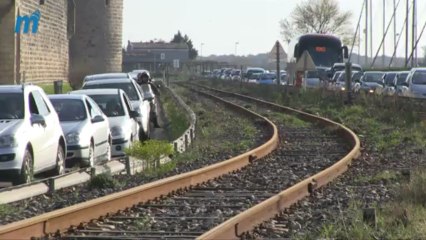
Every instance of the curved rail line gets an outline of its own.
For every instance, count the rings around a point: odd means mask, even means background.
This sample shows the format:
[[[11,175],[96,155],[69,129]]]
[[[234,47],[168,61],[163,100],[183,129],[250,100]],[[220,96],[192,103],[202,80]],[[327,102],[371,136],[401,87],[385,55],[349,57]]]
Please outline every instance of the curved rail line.
[[[286,113],[295,114],[301,119],[308,120],[312,122],[316,122],[325,127],[335,127],[339,130],[338,134],[349,141],[353,146],[352,150],[343,158],[330,167],[300,182],[276,195],[228,220],[202,235],[197,239],[238,239],[241,234],[251,230],[259,224],[272,218],[288,207],[307,196],[313,191],[324,186],[345,172],[351,164],[352,160],[358,158],[360,154],[360,140],[353,131],[343,125],[327,119],[273,103],[240,94],[228,92],[199,85],[195,85],[214,92],[238,98],[243,100],[257,103]]]
[[[160,180],[137,187],[103,197],[34,217],[0,227],[0,239],[19,239],[34,236],[38,237],[67,230],[71,226],[77,226],[95,219],[115,213],[121,210],[127,209],[137,204],[160,197],[181,189],[190,187],[207,181],[242,168],[247,165],[254,159],[263,157],[269,154],[278,146],[279,140],[277,127],[270,121],[266,118],[258,114],[226,101],[222,101],[227,105],[236,111],[252,118],[259,118],[266,122],[272,135],[267,142],[256,148],[233,158],[193,171]]]

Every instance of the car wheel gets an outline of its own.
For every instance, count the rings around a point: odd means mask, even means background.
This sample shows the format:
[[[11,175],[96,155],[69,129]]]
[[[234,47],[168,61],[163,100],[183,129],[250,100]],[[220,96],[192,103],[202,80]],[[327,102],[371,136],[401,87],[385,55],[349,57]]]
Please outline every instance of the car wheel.
[[[33,167],[33,158],[29,150],[27,148],[24,155],[24,157],[21,172],[17,179],[14,181],[14,185],[21,184],[29,183],[33,180],[34,176]]]
[[[110,161],[112,157],[112,151],[111,153],[112,149],[112,144],[110,140],[108,142],[106,154],[106,159],[104,160],[109,161]]]
[[[94,158],[95,158],[94,155],[94,147],[93,143],[91,143],[89,149],[89,154],[88,159],[83,160],[82,162],[82,166],[85,167],[93,167],[94,165],[94,161],[95,163]]]
[[[139,140],[141,141],[145,141],[149,139],[149,134],[142,129],[144,128],[140,128],[139,133]]]
[[[58,147],[56,159],[56,166],[54,170],[54,175],[61,175],[65,173],[65,156],[63,146],[59,144]]]

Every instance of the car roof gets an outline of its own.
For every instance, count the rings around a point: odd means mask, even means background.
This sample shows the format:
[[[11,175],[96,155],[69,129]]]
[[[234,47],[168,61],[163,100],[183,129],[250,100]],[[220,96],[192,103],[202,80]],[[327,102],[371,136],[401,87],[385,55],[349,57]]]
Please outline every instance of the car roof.
[[[107,78],[105,79],[112,78],[126,78],[128,75],[128,73],[101,73],[103,74],[99,74],[89,75],[84,78],[84,79],[88,80],[87,79],[93,80],[91,79],[98,79]]]
[[[35,85],[29,85],[23,84],[25,85],[0,85],[0,92],[9,92],[16,93],[23,92],[23,86],[26,89],[33,90],[38,89],[36,90],[41,90],[43,89]]]
[[[120,83],[132,83],[133,80],[129,78],[118,78],[116,79],[95,80],[91,81],[85,83],[85,85],[99,85],[103,84]]]
[[[77,94],[51,94],[53,95],[48,95],[49,99],[70,99],[79,100],[83,100],[87,97],[85,95]]]
[[[367,71],[363,73],[366,74],[370,74],[368,73],[373,74],[377,74],[378,73],[383,74],[386,72],[378,71]]]
[[[70,94],[76,94],[93,95],[117,95],[122,92],[124,92],[123,90],[119,89],[81,89],[83,90],[79,90],[70,92]]]

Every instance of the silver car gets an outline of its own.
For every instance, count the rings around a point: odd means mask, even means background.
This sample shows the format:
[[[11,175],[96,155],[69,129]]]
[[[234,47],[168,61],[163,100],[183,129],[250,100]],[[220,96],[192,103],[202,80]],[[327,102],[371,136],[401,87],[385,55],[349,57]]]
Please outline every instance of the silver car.
[[[112,139],[112,157],[121,157],[125,156],[124,150],[130,147],[131,143],[138,140],[138,130],[139,126],[136,119],[139,117],[139,113],[133,110],[133,108],[125,92],[120,89],[92,89],[88,90],[71,91],[71,94],[83,94],[92,98],[97,104],[108,118]]]
[[[79,163],[84,167],[93,167],[99,161],[109,161],[111,157],[112,139],[108,120],[106,116],[94,101],[89,97],[85,95],[69,94],[62,94],[60,95],[50,95],[49,98],[58,114],[67,143],[67,163]]]
[[[95,80],[87,82],[83,85],[82,89],[101,89],[99,88],[108,89],[120,89],[124,91],[127,95],[130,100],[133,107],[140,115],[137,119],[140,126],[139,135],[139,140],[145,140],[149,138],[150,130],[150,103],[148,99],[143,95],[143,91],[139,88],[137,83],[132,79],[127,78],[123,79],[115,79],[99,80]]]
[[[426,68],[413,68],[407,77],[406,84],[408,88],[408,90],[405,94],[409,97],[418,98],[426,98]]]
[[[59,120],[58,116],[44,91],[39,87],[31,85],[15,85],[11,86],[0,86],[0,176],[1,180],[11,181],[16,184],[32,182],[34,174],[50,171],[54,174],[63,174],[65,171],[65,164],[66,144],[64,135]]]

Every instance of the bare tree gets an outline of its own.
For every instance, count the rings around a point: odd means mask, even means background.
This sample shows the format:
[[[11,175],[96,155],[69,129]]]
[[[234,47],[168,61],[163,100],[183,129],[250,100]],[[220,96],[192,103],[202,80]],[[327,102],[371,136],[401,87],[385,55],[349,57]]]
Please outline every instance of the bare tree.
[[[339,8],[339,3],[335,0],[305,0],[296,6],[291,15],[290,20],[284,19],[280,21],[281,31],[284,40],[288,41],[298,35],[309,33],[321,33],[334,34],[342,38],[343,42],[347,43],[352,40],[351,35],[353,36],[353,31],[351,24],[352,13],[350,11],[342,12]]]

